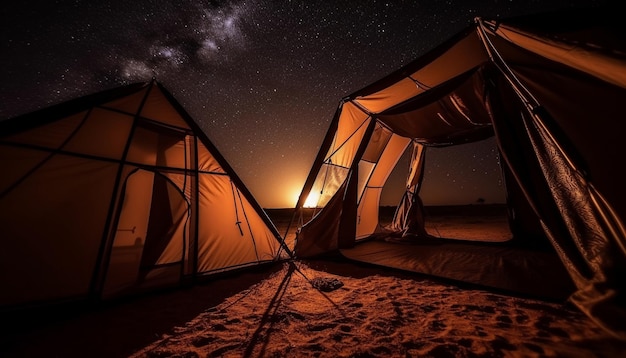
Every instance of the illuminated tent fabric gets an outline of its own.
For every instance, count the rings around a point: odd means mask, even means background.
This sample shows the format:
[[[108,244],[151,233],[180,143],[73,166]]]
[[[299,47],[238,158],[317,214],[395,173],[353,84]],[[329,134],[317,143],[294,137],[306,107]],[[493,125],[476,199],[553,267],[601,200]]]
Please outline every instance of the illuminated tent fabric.
[[[525,252],[552,252],[573,283],[570,299],[584,312],[618,336],[626,338],[626,294],[623,283],[626,272],[626,234],[624,228],[626,213],[626,189],[619,174],[623,155],[624,103],[626,99],[626,33],[620,20],[597,10],[573,12],[527,16],[501,21],[476,20],[474,24],[422,57],[375,83],[342,99],[297,203],[299,211],[312,196],[318,195],[319,213],[299,229],[295,250],[297,257],[315,256],[338,249],[345,254],[372,240],[360,240],[382,231],[378,221],[379,200],[384,183],[405,149],[413,145],[412,170],[407,181],[407,192],[398,208],[394,224],[397,231],[407,230],[406,214],[420,202],[411,198],[419,194],[424,154],[431,147],[455,145],[495,137],[500,154],[513,239],[498,247],[511,248],[510,256],[524,257]],[[456,279],[464,279],[463,266],[441,252],[438,261],[420,271]],[[493,269],[505,273],[507,260],[497,256]],[[482,284],[485,278],[478,274],[469,281]],[[478,251],[489,250],[489,245],[475,246]],[[525,277],[521,264],[516,274]],[[431,249],[424,243],[421,250]]]
[[[199,276],[276,260],[279,256],[282,239],[265,213],[207,137],[180,105],[157,81],[127,86],[84,97],[0,123],[0,238],[2,245],[0,252],[0,307],[11,309],[16,307],[90,298],[110,298],[153,288],[177,285]]]

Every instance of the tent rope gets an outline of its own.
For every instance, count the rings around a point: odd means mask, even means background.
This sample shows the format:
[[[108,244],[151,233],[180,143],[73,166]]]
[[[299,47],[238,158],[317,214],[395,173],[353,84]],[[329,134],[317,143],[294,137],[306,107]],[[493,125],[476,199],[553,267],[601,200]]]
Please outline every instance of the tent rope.
[[[250,228],[249,220],[247,216],[241,195],[241,193],[237,188],[236,193],[237,193],[237,197],[242,208],[242,213],[243,215],[249,231],[255,254],[257,261],[261,261],[259,257],[259,255],[254,234],[251,227]],[[241,223],[242,222],[238,221],[238,226],[243,237],[243,233],[241,227]],[[231,181],[231,186],[233,185]]]
[[[416,79],[410,75],[407,76],[407,77],[414,82],[418,89],[430,90],[433,87],[428,86]]]
[[[234,184],[231,179],[230,184],[231,182],[231,189],[234,203],[235,217],[236,218],[235,225],[237,225],[239,231],[241,236],[245,236],[244,235],[243,231],[241,227],[241,222],[239,218],[238,208],[237,204],[237,200],[235,194],[235,189]]]

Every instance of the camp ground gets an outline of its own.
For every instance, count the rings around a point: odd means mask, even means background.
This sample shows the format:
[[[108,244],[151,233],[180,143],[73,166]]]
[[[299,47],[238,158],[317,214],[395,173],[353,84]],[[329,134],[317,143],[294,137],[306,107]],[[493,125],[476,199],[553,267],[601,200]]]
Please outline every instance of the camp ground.
[[[0,122],[0,237],[4,249],[0,250],[0,308],[4,311],[70,302],[116,298],[166,287],[179,287],[219,273],[253,268],[265,263],[341,253],[344,258],[537,296],[569,298],[579,309],[616,337],[626,338],[626,316],[623,277],[626,272],[625,190],[620,176],[623,117],[622,103],[626,95],[626,44],[611,22],[590,12],[583,14],[560,14],[557,22],[548,14],[494,21],[477,18],[474,24],[430,52],[384,78],[341,99],[297,203],[292,224],[298,232],[293,241],[285,239],[208,137],[160,82],[154,80],[105,91]],[[441,147],[463,145],[488,139],[494,140],[501,158],[510,237],[505,240],[460,240],[454,237],[442,237],[425,229],[421,191],[429,154]],[[404,193],[391,225],[384,227],[379,222],[379,197],[393,168],[408,150],[411,158]]]
[[[304,223],[296,237],[295,252],[298,257],[313,257],[339,251],[347,258],[419,272],[447,278],[536,295],[569,297],[579,308],[605,327],[623,335],[625,322],[623,276],[626,271],[626,234],[623,220],[626,215],[626,192],[616,171],[616,155],[607,154],[608,146],[620,144],[624,125],[623,99],[626,94],[626,74],[625,41],[605,17],[580,12],[572,14],[543,14],[498,21],[476,19],[475,24],[423,56],[386,77],[342,99],[299,198],[295,218]],[[462,145],[494,137],[500,156],[511,234],[510,240],[495,242],[488,236],[482,242],[448,240],[425,230],[420,192],[429,154],[441,147]],[[406,183],[406,192],[398,206],[393,224],[384,228],[379,223],[379,200],[386,180],[405,150],[412,151]],[[312,204],[322,210],[312,211],[303,209]]]

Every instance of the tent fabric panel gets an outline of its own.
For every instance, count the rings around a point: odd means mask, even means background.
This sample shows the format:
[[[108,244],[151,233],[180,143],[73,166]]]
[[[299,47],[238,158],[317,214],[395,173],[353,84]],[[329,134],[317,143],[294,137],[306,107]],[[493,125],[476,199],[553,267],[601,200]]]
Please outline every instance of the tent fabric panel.
[[[368,161],[361,160],[358,164],[358,175],[359,173],[357,188],[357,194],[358,202],[362,196],[362,195],[366,189],[367,184],[369,181],[372,173],[376,167],[375,164]]]
[[[577,249],[584,259],[586,264],[580,268],[562,257],[571,276],[579,290],[570,299],[582,310],[604,326],[626,338],[626,329],[622,328],[626,313],[623,308],[624,292],[622,285],[622,273],[626,273],[626,233],[622,222],[615,223],[605,211],[605,207],[596,203],[605,202],[600,193],[592,191],[588,182],[565,157],[562,149],[558,148],[558,143],[551,141],[551,136],[544,127],[538,125],[536,130],[529,134],[538,159],[559,212]]]
[[[168,266],[162,266],[156,267],[149,272],[146,276],[144,280],[139,284],[138,291],[145,291],[150,289],[168,287],[172,287],[180,284],[181,276],[181,267],[178,265],[172,265]]]
[[[180,169],[186,169],[188,166],[188,158],[185,138],[184,133],[164,129],[146,128],[138,126],[134,132],[131,144],[128,151],[127,160],[132,163],[141,164],[152,166],[165,167]]]
[[[626,57],[623,53],[619,54],[611,48],[607,48],[604,44],[591,42],[567,41],[567,39],[559,40],[555,37],[543,36],[504,24],[497,27],[496,34],[506,40],[529,51],[551,60],[579,70],[612,84],[626,89],[626,74],[623,70],[626,65]],[[611,34],[604,32],[600,35],[588,40],[602,39]],[[563,34],[559,34],[559,39],[562,39]]]
[[[567,149],[579,168],[589,176],[595,185],[609,200],[621,217],[626,217],[626,202],[618,199],[626,197],[626,190],[619,176],[614,174],[615,166],[614,157],[606,154],[606,143],[618,144],[622,142],[622,130],[607,130],[623,120],[623,98],[626,98],[626,89],[616,87],[573,72],[564,71],[544,73],[528,68],[513,68],[516,74],[541,105],[550,115],[559,129],[555,135],[567,138]]]
[[[340,114],[338,127],[335,135],[334,142],[328,152],[326,159],[334,164],[348,168],[351,166],[356,152],[361,142],[366,130],[369,116],[352,103],[345,103]]]
[[[423,96],[426,100],[422,102],[418,97],[378,116],[378,119],[390,127],[393,132],[428,144],[443,144],[469,140],[473,141],[483,139],[492,134],[488,128],[490,124],[490,114],[483,101],[485,95],[484,90],[483,71],[475,71],[470,75],[465,74],[462,76],[454,79],[432,92],[443,92],[439,96],[431,98],[430,92]]]
[[[538,162],[533,145],[529,138],[529,130],[535,130],[535,126],[529,123],[533,115],[515,93],[511,87],[506,85],[506,80],[501,77],[493,77],[493,89],[488,98],[493,115],[494,128],[502,160],[506,165],[507,170],[515,180],[518,186],[534,212],[534,216],[528,216],[527,219],[539,221],[549,226],[552,231],[552,235],[559,238],[560,242],[551,242],[561,254],[563,260],[567,259],[573,261],[572,265],[582,267],[586,265],[568,235],[550,191],[549,186]],[[550,238],[550,233],[544,233],[544,238]]]
[[[11,170],[5,170],[0,177],[0,198],[6,191],[10,191],[12,186],[18,184],[31,170],[35,170],[39,164],[45,163],[46,159],[50,157],[50,153],[48,151],[42,150],[19,147],[0,143],[0,164],[6,164],[5,168],[11,168]]]
[[[615,230],[615,225],[623,227],[619,219],[607,214],[607,207],[597,204],[603,201],[601,194],[594,191],[592,186],[568,157],[570,153],[558,139],[563,137],[548,112],[533,113],[520,108],[522,104],[517,102],[518,109],[512,108],[507,111],[506,120],[496,114],[494,121],[505,160],[513,165],[513,170],[524,172],[520,185],[529,195],[546,234],[578,289],[570,299],[584,312],[602,326],[617,336],[626,337],[623,323],[626,315],[623,308],[623,294],[618,277],[625,271],[626,253],[621,249],[626,241],[623,230]],[[513,123],[509,120],[515,112],[520,114],[522,120]],[[502,106],[513,105],[513,102],[498,101]],[[522,138],[518,133],[526,133]],[[517,126],[508,128],[512,123]]]
[[[147,92],[150,88],[150,86],[144,86],[138,90],[121,97],[104,103],[99,106],[106,108],[109,108],[134,116],[138,115],[141,107],[144,102]]]
[[[409,144],[411,143],[411,139],[394,134],[393,134],[387,143],[377,163],[376,168],[372,174],[368,183],[368,186],[377,187],[382,187],[386,182],[393,168],[394,168]]]
[[[489,61],[488,55],[481,43],[481,41],[476,31],[471,31],[467,36],[460,40],[453,46],[435,60],[413,73],[411,77],[423,84],[429,89],[438,86],[443,83],[472,69],[476,68]]]
[[[201,141],[198,141],[197,146],[198,166],[197,170],[216,173],[225,173],[225,171],[214,156]]]
[[[410,164],[409,172],[407,176],[406,187],[415,192],[419,192],[419,185],[422,179],[423,174],[423,170],[425,163],[426,147],[414,142],[413,147],[412,156]]]
[[[174,108],[158,86],[150,86],[150,92],[143,107],[142,107],[140,115],[141,117],[151,119],[177,128],[190,129],[189,126],[178,111]]]
[[[132,124],[132,117],[130,116],[98,108],[94,108],[89,114],[76,133],[62,149],[84,155],[91,155],[105,158],[118,159],[122,158],[125,146],[128,139]]]
[[[79,127],[88,111],[78,113],[74,114],[60,120],[45,124],[2,137],[3,142],[17,143],[53,149],[59,149],[68,140]]]
[[[154,178],[156,174],[150,171],[138,170],[132,166],[126,166],[124,170],[125,174],[118,205],[122,207],[120,213],[116,215],[116,227],[112,229],[115,233],[113,243],[113,247],[131,246],[139,244],[144,245],[146,240],[147,235],[154,188]]]
[[[393,133],[388,129],[377,123],[371,138],[361,160],[368,161],[373,163],[377,162]]]
[[[391,230],[408,234],[426,234],[423,208],[423,204],[419,195],[424,174],[426,151],[426,147],[416,142],[413,142],[410,163],[405,186],[406,190],[399,203],[390,226]]]
[[[0,276],[0,284],[3,288],[0,297],[0,305],[7,306],[87,296],[101,241],[117,168],[115,164],[62,155],[56,155],[36,171],[30,175],[0,200],[0,224],[3,239],[3,248],[0,252],[0,271],[16,273]],[[12,161],[20,158],[8,158],[3,155],[0,161],[4,167],[11,167]]]
[[[183,196],[183,192],[170,181],[165,179],[167,176],[162,177],[157,174],[154,181],[155,188],[153,194],[150,217],[150,221],[146,238],[146,250],[144,254],[145,262],[143,259],[141,263],[146,265],[161,264],[166,264],[180,262],[183,258],[183,246],[185,242],[186,225],[189,218],[189,207],[187,202]],[[151,241],[159,242],[151,245]],[[157,192],[156,187],[160,188]]]
[[[330,200],[337,192],[347,177],[349,170],[345,168],[327,164],[323,164],[312,187],[308,197],[304,204],[307,207],[325,207]]]
[[[368,96],[364,97],[358,97],[353,100],[358,103],[358,104],[372,113],[378,113],[396,105],[424,91],[415,81],[409,78],[405,78],[395,83],[395,84]]]
[[[234,186],[229,177],[218,175],[200,174],[199,179],[199,190],[200,194],[198,218],[199,222],[198,245],[198,272],[202,273],[251,263],[274,259],[278,251],[278,242],[273,234],[252,206]]]
[[[512,236],[512,241],[516,241],[516,245],[531,248],[535,248],[544,251],[553,250],[551,243],[547,239],[543,228],[537,216],[524,193],[524,191],[520,186],[506,161],[501,161],[502,172],[507,194],[506,199],[508,208],[509,224]]]
[[[124,187],[123,208],[117,223],[116,235],[111,252],[106,279],[102,294],[105,299],[143,290],[145,287],[170,286],[178,282],[183,272],[183,249],[186,243],[186,225],[188,221],[188,206],[182,192],[175,183],[159,172],[140,170],[130,172]],[[159,265],[171,264],[164,270]]]
[[[358,211],[359,218],[357,222],[357,238],[372,234],[377,231],[379,224],[379,217],[378,213],[380,201],[380,197],[383,187],[396,164],[406,149],[411,140],[394,134],[389,140],[374,169],[368,176],[369,180],[361,198],[360,196]]]
[[[355,98],[357,102],[372,113],[379,113],[420,94],[429,89],[435,87],[448,80],[481,65],[489,60],[487,54],[483,49],[476,32],[472,31],[449,48],[437,58],[389,86],[374,93]],[[464,61],[457,61],[460,57]]]
[[[436,244],[400,245],[378,240],[367,240],[352,248],[340,250],[341,254],[353,260],[450,279],[461,282],[467,282],[497,289],[526,294],[536,297],[563,300],[567,298],[575,288],[565,269],[555,254],[500,245],[476,244],[451,240]]]
[[[379,227],[379,214],[380,196],[382,192],[382,187],[367,187],[361,197],[357,211],[358,215],[356,225],[356,239],[367,237],[376,232]]]
[[[311,220],[301,227],[297,234],[294,251],[298,257],[312,257],[335,250],[339,247],[339,243],[340,219],[344,205],[343,200],[349,180],[345,180],[324,208]]]
[[[112,245],[108,260],[104,267],[106,267],[105,279],[102,289],[102,297],[107,298],[114,296],[119,296],[121,292],[130,291],[137,284],[139,270],[147,234],[152,201],[153,184],[155,173],[138,169],[132,166],[125,166],[122,173],[124,180],[119,195],[118,205],[121,209],[116,216],[112,229]]]

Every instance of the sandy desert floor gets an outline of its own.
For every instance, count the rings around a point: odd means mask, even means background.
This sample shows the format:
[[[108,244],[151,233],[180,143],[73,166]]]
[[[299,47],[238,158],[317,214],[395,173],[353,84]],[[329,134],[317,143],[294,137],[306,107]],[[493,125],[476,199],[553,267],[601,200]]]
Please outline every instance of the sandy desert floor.
[[[463,287],[398,271],[342,261],[327,260],[286,262],[260,269],[253,273],[241,273],[187,289],[160,293],[116,303],[99,309],[36,320],[33,316],[19,323],[4,323],[0,356],[7,357],[406,357],[621,357],[626,350],[626,343],[614,340],[585,316],[567,304],[511,296],[470,287]]]
[[[269,278],[227,299],[222,303],[209,309],[134,353],[132,357],[223,357],[407,357],[499,357],[503,356],[620,357],[625,351],[625,345],[612,339],[580,313],[567,305],[507,296],[481,290],[464,288],[389,271],[364,268],[360,274],[357,266],[329,262],[299,263],[286,264]],[[325,292],[318,282],[325,283],[329,286]]]
[[[474,357],[626,357],[626,343],[615,340],[567,302],[548,302],[440,280],[396,270],[336,259],[286,261],[220,277],[200,285],[134,297],[95,308],[72,308],[4,318],[0,335],[0,357]]]

